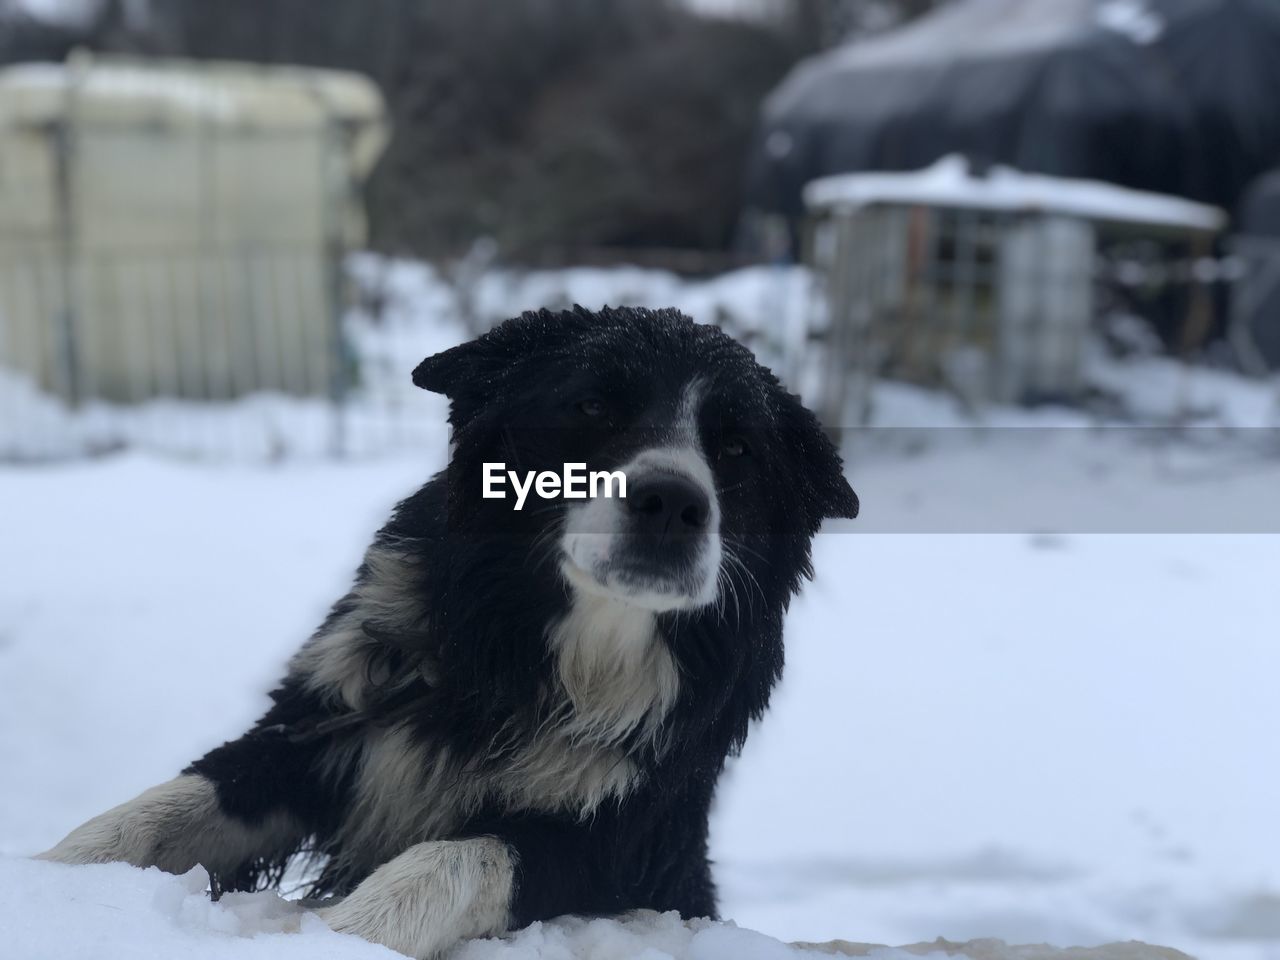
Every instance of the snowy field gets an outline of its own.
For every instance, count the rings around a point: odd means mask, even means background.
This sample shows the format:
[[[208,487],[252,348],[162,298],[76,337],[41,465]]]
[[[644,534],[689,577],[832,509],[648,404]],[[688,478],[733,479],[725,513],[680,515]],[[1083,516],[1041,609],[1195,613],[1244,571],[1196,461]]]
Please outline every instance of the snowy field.
[[[818,579],[790,615],[788,674],[773,709],[724,783],[713,844],[727,917],[777,938],[905,943],[941,937],[1084,945],[1135,938],[1172,946],[1211,960],[1280,957],[1280,788],[1275,742],[1280,716],[1274,594],[1280,536],[1021,534],[848,534],[831,530],[817,544]],[[254,719],[286,657],[343,588],[363,543],[391,504],[440,463],[435,452],[372,463],[209,468],[128,456],[93,463],[0,471],[5,534],[0,543],[0,725],[0,853],[15,857],[44,848],[81,820],[160,780]],[[0,859],[0,931],[25,949],[5,957],[172,956],[206,942],[209,956],[288,955],[247,942],[216,946],[240,929],[263,930],[258,903],[243,917],[204,905],[194,884],[116,867],[76,870]],[[853,465],[869,525],[891,528],[953,493],[946,482],[951,451]],[[316,933],[310,956],[373,956],[362,947]],[[992,469],[991,503],[1018,496],[1017,474]],[[1280,490],[1276,465],[1259,489]]]
[[[723,782],[712,835],[724,915],[744,929],[647,916],[626,923],[564,921],[463,949],[466,960],[551,958],[757,960],[798,954],[777,941],[851,941],[888,944],[983,938],[1071,947],[1138,939],[1213,960],[1280,959],[1280,650],[1275,591],[1280,559],[1280,459],[1263,430],[1142,435],[1093,429],[1077,414],[990,411],[979,430],[963,429],[948,400],[904,387],[883,387],[876,408],[880,429],[846,439],[851,479],[864,504],[859,521],[825,530],[816,543],[817,578],[788,617],[788,672],[771,711]],[[183,461],[137,453],[0,469],[0,955],[5,960],[393,957],[389,952],[336,934],[272,895],[237,896],[211,906],[198,873],[179,879],[119,866],[69,868],[25,860],[86,818],[164,779],[210,747],[241,732],[260,712],[285,660],[346,586],[364,544],[392,504],[444,463],[443,402],[414,391],[415,452],[338,462],[302,457],[275,463]],[[1093,374],[1157,413],[1174,396],[1212,413],[1207,422],[1238,428],[1275,426],[1275,389],[1152,361],[1124,367],[1098,361]],[[458,337],[457,329],[420,331],[411,360]],[[965,949],[982,960],[1040,960],[985,944]],[[666,294],[715,299],[705,291],[672,287]]]

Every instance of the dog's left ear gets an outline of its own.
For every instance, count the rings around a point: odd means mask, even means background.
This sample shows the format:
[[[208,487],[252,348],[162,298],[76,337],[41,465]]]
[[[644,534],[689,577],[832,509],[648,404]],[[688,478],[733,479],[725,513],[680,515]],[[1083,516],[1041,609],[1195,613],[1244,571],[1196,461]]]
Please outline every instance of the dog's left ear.
[[[801,475],[798,480],[799,491],[803,500],[811,532],[815,532],[823,520],[829,518],[856,518],[859,512],[859,499],[845,477],[842,460],[835,445],[825,432],[814,414],[803,405],[798,397],[791,395],[786,400],[784,417],[787,435]]]
[[[461,387],[474,386],[492,376],[507,360],[506,351],[499,348],[486,336],[476,339],[425,358],[413,371],[412,378],[415,386],[454,398]]]
[[[545,310],[529,311],[500,323],[477,338],[422,360],[412,374],[414,385],[458,400],[461,394],[483,393],[522,357],[531,354],[535,344],[551,338],[563,325],[557,316]]]
[[[566,339],[599,323],[597,315],[576,304],[572,309],[556,313],[546,309],[529,311],[503,322],[476,339],[428,357],[417,366],[412,375],[414,385],[458,400],[460,394],[483,393],[523,358],[561,343]]]

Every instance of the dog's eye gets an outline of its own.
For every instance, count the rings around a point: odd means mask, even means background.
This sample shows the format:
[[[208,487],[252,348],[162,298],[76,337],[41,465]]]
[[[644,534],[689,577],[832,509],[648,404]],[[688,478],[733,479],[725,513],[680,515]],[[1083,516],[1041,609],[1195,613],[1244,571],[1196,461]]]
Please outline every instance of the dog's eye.
[[[585,416],[594,418],[603,416],[606,412],[606,406],[599,398],[589,397],[579,401],[576,405],[577,410]]]
[[[745,456],[750,453],[750,448],[744,439],[739,436],[734,435],[728,437],[723,441],[721,449],[724,456],[733,458]]]

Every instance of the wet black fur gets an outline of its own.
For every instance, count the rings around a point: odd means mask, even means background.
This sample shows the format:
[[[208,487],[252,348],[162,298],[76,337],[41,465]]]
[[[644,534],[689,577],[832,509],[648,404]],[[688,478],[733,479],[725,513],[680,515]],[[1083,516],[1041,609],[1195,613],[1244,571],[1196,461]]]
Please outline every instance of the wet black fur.
[[[539,725],[537,690],[556,681],[544,638],[546,627],[567,609],[569,595],[548,540],[533,542],[562,516],[563,504],[530,499],[520,514],[509,501],[480,499],[480,462],[501,460],[517,470],[559,469],[566,460],[611,469],[631,456],[670,421],[685,383],[700,376],[708,388],[698,427],[721,494],[722,536],[750,571],[739,578],[737,599],[693,613],[660,615],[660,630],[680,669],[681,685],[665,751],[632,745],[644,780],[623,802],[606,801],[589,820],[494,806],[481,812],[454,836],[494,835],[509,841],[517,854],[517,884],[511,911],[517,926],[565,913],[606,914],[642,907],[713,917],[717,907],[707,854],[708,815],[725,758],[742,747],[751,721],[762,716],[783,667],[782,618],[791,597],[810,573],[810,540],[824,518],[855,516],[858,503],[842,474],[839,458],[812,415],[733,339],[670,310],[530,312],[472,342],[423,361],[413,376],[418,386],[450,396],[454,449],[450,467],[400,504],[376,539],[413,556],[414,588],[430,601],[422,623],[370,626],[370,645],[394,695],[359,723],[403,723],[477,766],[493,762]],[[351,797],[353,770],[322,777],[320,759],[350,728],[314,736],[315,725],[344,712],[291,676],[273,694],[274,706],[245,737],[214,750],[189,768],[214,780],[224,812],[255,823],[277,808],[287,809],[313,833],[307,845],[321,856],[338,852],[335,830]],[[282,849],[215,880],[221,890],[274,882],[291,851]],[[312,893],[346,892],[363,878],[323,869]],[[608,416],[583,419],[577,404],[584,395],[602,399]],[[749,456],[733,458],[717,455],[729,434],[746,439]],[[431,685],[413,672],[421,656],[440,666]]]

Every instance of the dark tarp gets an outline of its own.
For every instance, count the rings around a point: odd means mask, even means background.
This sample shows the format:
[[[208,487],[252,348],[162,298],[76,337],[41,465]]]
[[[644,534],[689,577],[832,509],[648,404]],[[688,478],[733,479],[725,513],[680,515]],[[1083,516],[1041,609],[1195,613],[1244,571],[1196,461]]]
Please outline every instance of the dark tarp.
[[[1280,370],[1280,168],[1256,181],[1247,192],[1240,206],[1237,225],[1240,234],[1238,247],[1248,272],[1241,282],[1238,302],[1239,320],[1243,323],[1258,354],[1271,370]]]
[[[902,28],[822,55],[800,64],[768,98],[749,170],[749,203],[793,215],[800,213],[802,186],[815,177],[847,171],[919,169],[950,153],[1054,175],[1095,179],[1232,206],[1247,181],[1280,158],[1280,0],[958,0]]]
[[[1247,192],[1238,212],[1238,229],[1243,234],[1272,239],[1280,243],[1280,168],[1258,179]]]
[[[1247,184],[1280,162],[1280,0],[1158,0],[1157,8],[1168,22],[1154,46],[1175,85],[1176,93],[1185,100],[1193,115],[1200,179],[1186,194],[1231,209],[1238,203]]]

